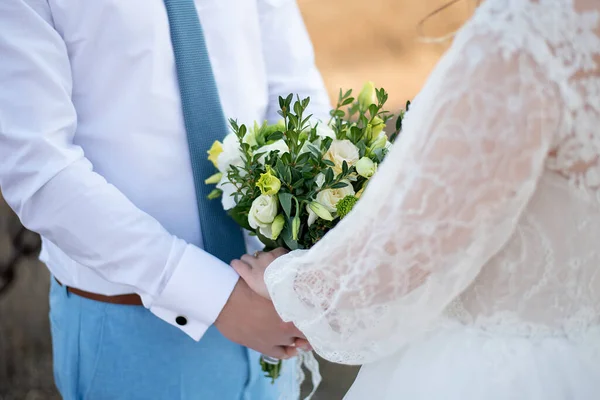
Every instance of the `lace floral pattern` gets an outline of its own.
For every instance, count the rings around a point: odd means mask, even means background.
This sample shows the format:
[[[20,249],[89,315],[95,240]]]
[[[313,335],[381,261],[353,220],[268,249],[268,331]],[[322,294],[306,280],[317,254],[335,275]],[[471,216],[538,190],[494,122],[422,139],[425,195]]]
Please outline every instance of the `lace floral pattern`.
[[[403,133],[355,209],[338,226],[310,251],[294,252],[277,260],[268,270],[265,277],[278,312],[301,328],[321,356],[340,363],[360,364],[384,358],[449,319],[488,330],[529,336],[557,334],[577,338],[600,323],[600,254],[597,243],[600,232],[600,203],[596,194],[600,184],[600,65],[599,4],[591,0],[487,0],[456,37],[454,44],[440,62],[408,113]]]

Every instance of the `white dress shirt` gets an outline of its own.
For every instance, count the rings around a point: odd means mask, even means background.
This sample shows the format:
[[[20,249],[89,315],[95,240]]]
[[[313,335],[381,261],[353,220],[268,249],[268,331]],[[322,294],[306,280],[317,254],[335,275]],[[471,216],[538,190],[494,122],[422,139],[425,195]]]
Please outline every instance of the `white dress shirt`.
[[[184,316],[188,323],[179,327],[198,341],[221,311],[237,281],[238,275],[226,264],[202,250],[196,200],[166,11],[162,0],[0,0],[0,189],[25,226],[43,237],[42,260],[63,284],[103,295],[138,293],[149,311],[177,327],[176,317]],[[247,124],[261,119],[277,120],[277,96],[293,93],[311,97],[314,113],[326,112],[330,105],[321,78],[315,66],[312,47],[295,0],[196,0],[225,114]]]

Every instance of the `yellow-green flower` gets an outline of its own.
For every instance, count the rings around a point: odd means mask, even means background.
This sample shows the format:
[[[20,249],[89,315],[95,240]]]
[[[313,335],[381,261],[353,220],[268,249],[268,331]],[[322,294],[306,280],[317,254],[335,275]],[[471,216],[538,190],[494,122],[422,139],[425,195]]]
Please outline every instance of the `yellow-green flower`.
[[[374,117],[371,123],[367,124],[364,136],[368,143],[375,141],[381,134],[385,127],[385,125],[382,119],[378,117]]]
[[[387,146],[388,140],[386,135],[384,134],[380,134],[373,142],[370,147],[370,150],[373,151],[384,148]]]
[[[219,172],[211,176],[205,180],[205,184],[215,184],[219,183],[221,179],[223,174]]]
[[[358,101],[359,107],[361,111],[366,111],[373,104],[377,104],[377,99],[376,90],[373,82],[371,81],[366,82],[358,96]]]
[[[317,216],[323,219],[328,221],[332,221],[333,217],[326,207],[319,203],[315,201],[314,201],[309,204],[309,206],[310,210],[314,212]]]
[[[222,193],[223,193],[222,190],[218,189],[215,189],[211,191],[207,197],[210,200],[216,199],[220,197],[221,197]]]
[[[266,166],[267,172],[262,174],[256,184],[256,185],[261,191],[262,195],[274,195],[278,193],[280,189],[281,185],[281,181],[273,174],[270,166]]]
[[[365,178],[371,178],[376,171],[378,165],[372,161],[369,157],[362,157],[356,164],[356,170],[359,175]]]
[[[222,143],[219,141],[215,141],[210,148],[207,153],[208,153],[208,160],[210,160],[217,169],[218,167],[218,162],[217,164],[218,157],[223,151]]]
[[[272,224],[271,229],[272,234],[271,237],[272,240],[276,240],[279,236],[283,229],[285,224],[285,218],[283,214],[278,214],[280,215],[277,215]]]
[[[374,117],[371,124],[372,126],[372,132],[373,138],[377,138],[378,137],[385,127],[385,125],[384,121],[380,118],[376,116],[377,117]]]
[[[298,240],[298,238],[300,227],[300,220],[299,215],[296,215],[292,222],[292,239],[294,240]]]

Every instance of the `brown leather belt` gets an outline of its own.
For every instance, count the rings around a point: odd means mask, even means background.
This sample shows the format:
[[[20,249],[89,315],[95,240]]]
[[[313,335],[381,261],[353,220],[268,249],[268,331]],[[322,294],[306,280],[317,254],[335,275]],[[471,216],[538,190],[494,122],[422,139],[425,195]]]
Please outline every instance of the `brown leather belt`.
[[[97,294],[70,287],[66,287],[67,291],[81,297],[100,302],[123,305],[129,305],[142,306],[143,304],[141,299],[139,295],[135,294],[128,294],[109,296]],[[63,286],[62,283],[55,278],[57,282],[61,286]]]

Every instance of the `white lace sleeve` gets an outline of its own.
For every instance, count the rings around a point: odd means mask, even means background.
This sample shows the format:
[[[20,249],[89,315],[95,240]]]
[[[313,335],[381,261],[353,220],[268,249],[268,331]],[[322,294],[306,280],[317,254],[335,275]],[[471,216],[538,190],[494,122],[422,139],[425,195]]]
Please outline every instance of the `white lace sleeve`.
[[[524,51],[501,52],[496,35],[479,35],[472,32],[459,35],[413,104],[406,121],[404,131],[352,213],[310,251],[294,252],[275,261],[266,272],[265,279],[277,310],[285,320],[294,322],[307,336],[318,353],[331,361],[349,364],[363,364],[391,354],[412,339],[424,333],[454,298],[467,288],[490,258],[500,250],[511,234],[522,211],[534,192],[560,121],[561,106],[557,89],[544,78],[544,68]]]

